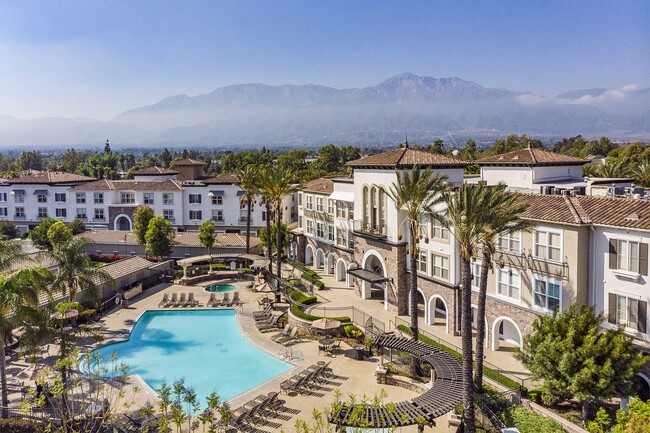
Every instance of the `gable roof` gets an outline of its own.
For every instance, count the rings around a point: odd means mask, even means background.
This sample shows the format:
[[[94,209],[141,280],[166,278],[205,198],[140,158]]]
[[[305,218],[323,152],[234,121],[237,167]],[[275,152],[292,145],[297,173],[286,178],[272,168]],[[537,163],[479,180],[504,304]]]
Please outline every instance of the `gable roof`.
[[[174,180],[154,181],[115,180],[102,179],[94,182],[85,183],[71,188],[76,191],[107,191],[114,190],[137,191],[166,191],[183,190],[179,182]]]
[[[237,184],[237,176],[233,174],[223,174],[201,180],[205,184]]]
[[[179,172],[172,170],[156,166],[146,167],[139,170],[133,172],[133,175],[143,176],[152,175],[172,175],[179,174]]]
[[[183,159],[175,161],[173,161],[174,166],[195,166],[197,165],[204,166],[208,164],[206,163],[198,160],[187,158],[188,159]]]
[[[387,168],[391,169],[410,168],[416,165],[423,167],[436,167],[459,168],[466,167],[469,163],[458,159],[443,155],[426,152],[405,147],[396,149],[351,161],[345,165],[356,168]]]
[[[334,181],[330,178],[319,178],[308,182],[302,187],[302,191],[320,194],[328,195],[332,193],[334,188]]]
[[[54,171],[23,171],[18,178],[8,179],[5,181],[10,184],[47,184],[88,182],[96,180],[95,178],[71,173]]]
[[[583,159],[548,151],[543,149],[533,148],[525,148],[476,160],[475,163],[480,165],[537,166],[570,165],[584,165],[590,161]]]

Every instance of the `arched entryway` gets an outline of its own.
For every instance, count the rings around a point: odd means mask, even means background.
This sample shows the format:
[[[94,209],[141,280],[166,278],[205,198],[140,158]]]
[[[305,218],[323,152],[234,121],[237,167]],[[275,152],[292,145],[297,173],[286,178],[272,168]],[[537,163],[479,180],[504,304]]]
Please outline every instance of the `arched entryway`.
[[[345,281],[346,277],[346,264],[344,260],[340,258],[339,258],[337,262],[336,261],[335,275],[335,279],[340,282]]]
[[[635,396],[644,401],[650,400],[650,379],[646,375],[642,373],[638,373],[635,377],[635,392],[636,390]]]
[[[127,231],[131,231],[132,229],[132,222],[129,216],[125,215],[126,214],[121,214],[116,217],[114,221],[114,230]]]
[[[492,350],[496,351],[501,349],[504,350],[506,349],[511,350],[515,347],[522,348],[523,336],[518,326],[513,320],[506,316],[500,316],[494,322],[492,328]]]
[[[416,288],[416,292],[417,312],[419,317],[426,321],[428,316],[427,315],[427,310],[426,299],[424,294],[420,288]],[[409,316],[411,313],[411,299],[412,293],[409,289],[408,298],[408,302]]]
[[[310,267],[313,263],[314,257],[313,247],[311,245],[307,245],[305,249],[305,265],[310,265]]]
[[[324,253],[321,249],[317,249],[315,259],[315,267],[318,269],[323,269],[325,264],[325,257]]]
[[[335,270],[336,257],[333,252],[332,254],[331,251],[327,256],[325,268],[326,273],[329,274],[334,274]]]
[[[364,299],[372,299],[383,300],[385,309],[387,309],[388,300],[387,299],[387,282],[379,283],[371,283],[367,281],[362,281],[361,296]],[[384,260],[380,254],[373,250],[369,250],[364,256],[362,263],[362,268],[387,279],[387,272]]]
[[[439,295],[434,295],[429,299],[428,306],[428,313],[427,324],[434,326],[444,326],[445,330],[445,333],[448,333],[448,308],[446,303],[443,297]]]
[[[298,256],[298,243],[294,241],[294,242],[291,243],[289,253],[289,258],[293,260],[297,260]]]
[[[355,283],[355,277],[348,273],[347,272],[346,278],[346,282],[349,288],[350,287],[354,287]],[[355,269],[358,269],[358,265],[355,263],[350,263],[347,268],[348,271]]]

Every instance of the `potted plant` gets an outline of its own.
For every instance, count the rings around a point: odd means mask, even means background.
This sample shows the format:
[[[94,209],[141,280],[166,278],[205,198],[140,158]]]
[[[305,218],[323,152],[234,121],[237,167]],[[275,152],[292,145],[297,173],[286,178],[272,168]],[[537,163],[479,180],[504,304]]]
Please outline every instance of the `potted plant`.
[[[449,426],[458,427],[462,424],[464,407],[460,404],[458,405],[457,405],[454,411],[448,413],[447,420],[448,418],[448,424]]]
[[[364,343],[366,347],[367,351],[367,356],[370,357],[372,356],[372,348],[373,338],[369,337],[368,337],[364,339]]]

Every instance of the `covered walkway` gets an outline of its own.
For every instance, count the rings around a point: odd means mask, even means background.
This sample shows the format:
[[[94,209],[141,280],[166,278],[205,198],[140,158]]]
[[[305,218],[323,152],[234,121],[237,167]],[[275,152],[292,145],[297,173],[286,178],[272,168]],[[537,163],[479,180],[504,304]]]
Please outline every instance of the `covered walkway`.
[[[187,268],[196,263],[208,262],[216,260],[246,260],[250,262],[249,268],[250,267],[255,270],[259,270],[268,267],[270,264],[270,260],[262,256],[249,254],[236,254],[223,253],[221,254],[216,254],[197,256],[178,260],[177,264],[183,267],[183,275],[182,280],[188,280],[187,272]]]

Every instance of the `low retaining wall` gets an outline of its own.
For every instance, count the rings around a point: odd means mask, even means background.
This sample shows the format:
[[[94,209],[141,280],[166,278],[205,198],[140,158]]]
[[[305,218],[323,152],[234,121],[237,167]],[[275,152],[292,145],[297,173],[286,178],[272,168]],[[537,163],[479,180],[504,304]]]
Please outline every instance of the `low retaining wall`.
[[[193,277],[189,277],[186,279],[181,278],[180,283],[183,285],[193,285],[197,283],[208,281],[218,281],[226,279],[231,279],[244,281],[245,280],[252,280],[255,278],[251,275],[247,274],[240,274],[236,272],[229,272],[222,272],[209,274],[205,274]],[[241,275],[241,278],[238,277]]]

